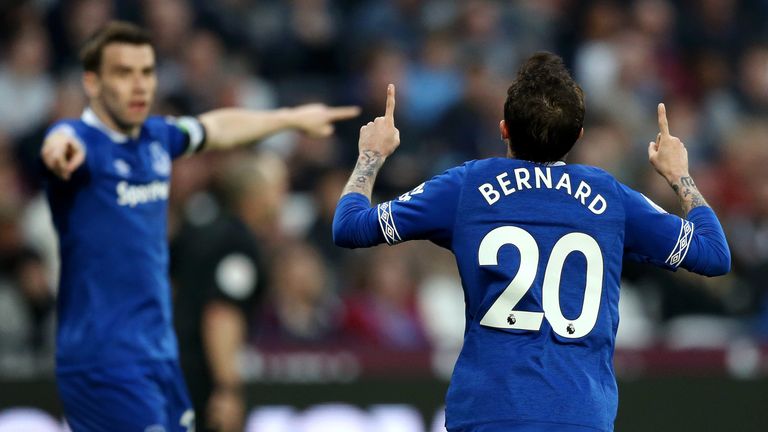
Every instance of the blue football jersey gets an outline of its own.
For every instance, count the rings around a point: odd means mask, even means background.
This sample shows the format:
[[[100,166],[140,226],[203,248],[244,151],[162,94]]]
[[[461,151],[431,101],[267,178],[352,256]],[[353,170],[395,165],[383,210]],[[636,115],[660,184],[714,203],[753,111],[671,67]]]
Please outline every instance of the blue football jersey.
[[[68,182],[49,174],[47,193],[54,223],[59,237],[61,269],[58,299],[57,366],[60,371],[102,365],[120,364],[140,360],[165,360],[177,358],[177,345],[172,326],[170,289],[168,276],[167,205],[172,158],[199,148],[204,138],[204,130],[196,119],[151,117],[146,120],[138,137],[134,139],[107,128],[91,110],[87,109],[79,120],[65,120],[54,125],[51,130],[71,134],[85,146],[85,161]]]
[[[644,196],[622,184],[604,170],[581,165],[539,164],[505,157],[468,162],[426,182],[398,198],[368,209],[367,199],[358,193],[344,196],[338,205],[334,228],[337,242],[347,246],[365,246],[384,241],[391,244],[414,239],[427,239],[454,252],[462,282],[466,304],[464,344],[454,369],[446,400],[446,423],[449,430],[509,430],[516,425],[532,430],[612,430],[617,410],[617,388],[612,365],[615,336],[619,322],[618,307],[621,269],[623,257],[651,263],[673,270],[680,266],[701,270],[712,265],[695,246],[693,222],[665,212]],[[727,253],[721,229],[709,207],[694,208],[689,219],[701,214],[715,224],[707,224]]]

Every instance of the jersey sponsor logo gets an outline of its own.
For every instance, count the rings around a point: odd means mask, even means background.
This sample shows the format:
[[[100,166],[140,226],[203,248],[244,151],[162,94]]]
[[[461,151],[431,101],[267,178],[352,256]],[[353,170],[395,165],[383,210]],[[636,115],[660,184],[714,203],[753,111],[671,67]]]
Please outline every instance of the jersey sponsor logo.
[[[122,181],[117,184],[116,190],[118,198],[118,205],[125,206],[134,207],[141,204],[167,200],[169,193],[169,182],[165,181],[156,181],[142,185],[130,185],[127,181]]]
[[[495,179],[498,186],[498,190],[490,181],[479,186],[478,190],[489,205],[494,205],[502,196],[508,196],[524,189],[539,189],[543,188],[561,190],[577,200],[594,214],[599,215],[605,212],[608,203],[600,193],[593,195],[591,185],[581,180],[575,188],[569,173],[563,172],[557,182],[553,182],[551,167],[533,167],[533,175],[529,167],[515,168],[512,172],[503,172],[497,175]],[[510,173],[514,178],[510,177]]]
[[[150,144],[149,148],[152,160],[152,166],[157,175],[166,176],[170,175],[171,169],[171,160],[167,152],[159,142],[155,141]]]

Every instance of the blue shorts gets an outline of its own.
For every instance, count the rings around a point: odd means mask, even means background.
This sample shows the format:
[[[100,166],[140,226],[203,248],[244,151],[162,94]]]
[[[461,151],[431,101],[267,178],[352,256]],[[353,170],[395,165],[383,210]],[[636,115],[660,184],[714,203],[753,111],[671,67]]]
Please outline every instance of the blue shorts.
[[[126,432],[187,432],[194,431],[194,415],[178,362],[174,361],[152,362],[111,367],[100,367],[77,371],[57,372],[57,383],[66,419],[73,432],[99,432],[103,431]]]

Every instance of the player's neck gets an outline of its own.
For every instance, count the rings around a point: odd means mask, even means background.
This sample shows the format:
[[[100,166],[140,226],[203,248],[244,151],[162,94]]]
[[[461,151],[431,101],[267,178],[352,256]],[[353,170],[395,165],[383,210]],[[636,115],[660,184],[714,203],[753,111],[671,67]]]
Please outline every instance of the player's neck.
[[[108,128],[113,131],[131,138],[136,138],[140,135],[141,126],[139,125],[134,126],[128,125],[121,125],[101,104],[96,101],[92,101],[89,106],[101,123]]]

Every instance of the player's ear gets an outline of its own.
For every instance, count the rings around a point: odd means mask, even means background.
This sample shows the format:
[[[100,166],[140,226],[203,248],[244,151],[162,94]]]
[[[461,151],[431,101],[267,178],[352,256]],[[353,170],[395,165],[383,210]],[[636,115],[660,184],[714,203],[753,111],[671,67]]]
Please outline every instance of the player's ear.
[[[82,80],[83,86],[85,91],[88,98],[94,98],[98,96],[100,91],[100,79],[97,73],[91,71],[87,71],[83,73]]]
[[[509,134],[505,120],[501,120],[499,124],[500,133],[502,139],[507,140],[509,139]]]
[[[580,131],[579,135],[577,139],[577,141],[583,137],[584,133],[584,128],[582,127]]]

